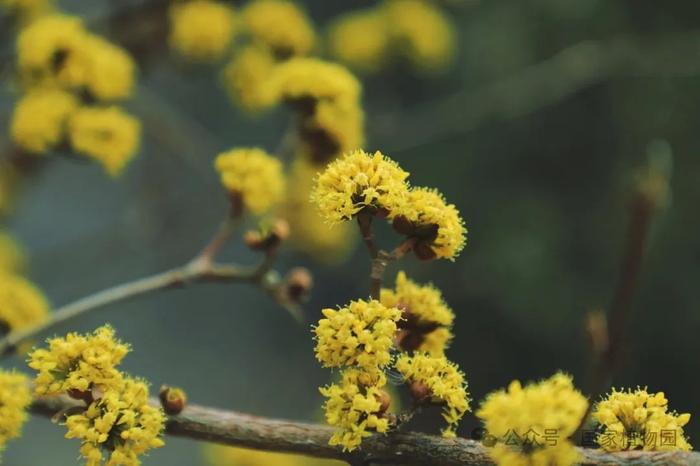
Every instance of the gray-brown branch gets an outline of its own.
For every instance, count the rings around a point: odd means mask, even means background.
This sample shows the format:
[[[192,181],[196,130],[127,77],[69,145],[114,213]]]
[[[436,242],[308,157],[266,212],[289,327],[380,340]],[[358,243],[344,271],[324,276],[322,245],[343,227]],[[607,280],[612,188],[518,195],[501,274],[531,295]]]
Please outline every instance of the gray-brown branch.
[[[168,417],[166,429],[168,435],[221,444],[274,452],[291,453],[314,457],[343,460],[355,464],[382,464],[459,466],[492,465],[485,448],[478,442],[461,438],[449,439],[418,433],[392,433],[388,435],[374,435],[364,440],[360,452],[349,455],[338,448],[327,445],[333,429],[322,425],[259,417],[241,413],[193,405],[189,405],[181,414]],[[597,466],[653,466],[657,465],[700,466],[700,452],[628,452],[611,454],[591,449],[581,449],[582,465]],[[40,398],[31,407],[33,413],[51,417],[64,410],[77,405],[76,401],[64,397]],[[154,399],[151,403],[158,405],[158,401]]]

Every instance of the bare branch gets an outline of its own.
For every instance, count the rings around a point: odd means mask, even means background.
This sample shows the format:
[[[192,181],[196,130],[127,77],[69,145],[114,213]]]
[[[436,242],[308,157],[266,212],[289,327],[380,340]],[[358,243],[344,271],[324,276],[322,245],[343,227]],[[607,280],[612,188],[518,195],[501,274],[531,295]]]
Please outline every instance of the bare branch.
[[[352,454],[345,453],[339,448],[327,445],[333,429],[322,425],[259,417],[241,413],[192,405],[185,408],[181,414],[168,417],[166,432],[169,435],[222,444],[275,452],[292,453],[315,457],[343,460],[355,464],[383,464],[461,466],[468,465],[492,465],[486,450],[479,442],[460,438],[449,439],[418,433],[392,433],[388,435],[376,434],[364,440],[360,451]],[[580,464],[591,466],[652,466],[657,465],[700,466],[700,452],[628,452],[611,454],[591,449],[580,449],[583,460]],[[32,412],[49,417],[80,403],[65,397],[39,398],[32,406]],[[152,403],[159,406],[159,401],[153,398]]]

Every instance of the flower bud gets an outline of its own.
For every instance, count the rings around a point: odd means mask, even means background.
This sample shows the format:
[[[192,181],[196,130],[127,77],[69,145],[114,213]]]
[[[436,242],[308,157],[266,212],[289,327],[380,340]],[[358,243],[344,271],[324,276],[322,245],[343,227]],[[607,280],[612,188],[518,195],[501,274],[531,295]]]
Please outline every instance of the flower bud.
[[[308,269],[301,267],[297,267],[290,270],[286,276],[284,282],[286,296],[293,302],[299,302],[305,299],[313,286],[313,278]]]
[[[163,385],[159,392],[159,397],[163,408],[166,413],[170,415],[177,415],[183,410],[187,402],[187,397],[185,392],[181,389],[164,385]]]

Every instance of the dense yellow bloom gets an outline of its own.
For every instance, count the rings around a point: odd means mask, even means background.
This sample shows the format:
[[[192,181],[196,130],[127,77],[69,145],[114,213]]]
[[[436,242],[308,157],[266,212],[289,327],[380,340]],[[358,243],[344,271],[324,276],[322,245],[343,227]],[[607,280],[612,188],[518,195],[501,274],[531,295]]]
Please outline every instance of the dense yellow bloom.
[[[0,272],[0,326],[10,330],[24,329],[39,324],[48,317],[49,306],[42,292],[34,285],[23,277],[6,272]]]
[[[452,335],[449,329],[454,321],[454,313],[444,301],[440,290],[431,285],[419,285],[408,278],[404,272],[400,272],[397,276],[395,290],[387,289],[381,289],[381,303],[388,307],[395,307],[401,309],[403,313],[403,319],[399,324],[399,334],[404,333],[400,345],[403,349],[425,351],[434,356],[441,356]]]
[[[316,358],[326,367],[339,367],[347,365],[355,365],[367,370],[371,370],[388,365],[391,361],[390,350],[393,344],[393,338],[397,328],[397,323],[401,316],[401,310],[394,308],[389,308],[374,300],[367,301],[359,300],[350,302],[347,306],[336,310],[329,308],[321,310],[325,318],[320,320],[314,330],[316,337]]]
[[[386,383],[385,377],[380,373],[369,374],[357,369],[348,369],[343,372],[341,382],[320,388],[320,392],[327,399],[324,405],[326,419],[329,425],[336,427],[336,430],[329,442],[330,445],[341,445],[345,451],[351,451],[356,449],[364,438],[375,432],[386,433],[389,428],[389,420],[382,416],[386,410],[386,406],[382,406],[383,393],[381,389]]]
[[[417,240],[414,250],[417,256],[423,259],[443,258],[452,260],[458,256],[465,244],[467,231],[457,208],[452,204],[447,204],[443,196],[436,190],[425,188],[413,188],[410,193],[408,202],[402,203],[396,211],[390,213],[394,218],[394,227],[400,232]]]
[[[37,395],[51,395],[65,393],[71,391],[85,392],[96,386],[103,391],[120,388],[123,384],[123,377],[116,367],[130,350],[128,346],[115,339],[114,330],[108,326],[103,326],[96,330],[93,334],[85,335],[70,333],[64,338],[53,338],[48,340],[48,349],[35,349],[29,356],[29,367],[35,369],[38,373],[34,382]]]
[[[216,159],[215,164],[216,170],[221,174],[221,182],[228,191],[241,196],[244,204],[251,212],[257,215],[264,213],[280,202],[284,193],[285,181],[281,162],[276,158],[268,154],[264,150],[256,148],[238,148],[219,154]]]
[[[424,385],[428,390],[431,401],[444,404],[442,416],[449,425],[443,432],[444,437],[454,437],[456,427],[466,412],[470,409],[469,404],[470,400],[467,391],[467,386],[463,374],[456,365],[443,357],[434,357],[424,353],[416,353],[412,356],[401,354],[396,363],[396,368],[408,382]]]
[[[297,455],[271,452],[224,446],[211,444],[204,447],[205,456],[207,460],[207,464],[211,466],[319,466],[344,466],[344,462],[333,460],[320,459]]]
[[[597,436],[597,441],[600,447],[608,451],[635,450],[655,450],[664,451],[677,450],[688,451],[692,448],[684,434],[683,427],[690,421],[690,414],[680,414],[668,411],[668,402],[663,392],[649,393],[645,388],[636,390],[620,391],[613,390],[604,400],[597,403],[592,414],[593,418],[602,425],[603,431]]]
[[[141,128],[139,121],[126,113],[118,107],[82,107],[75,112],[69,122],[69,128],[70,142],[73,149],[99,161],[111,176],[118,176],[139,149]]]
[[[130,96],[134,87],[135,64],[131,56],[122,48],[117,46],[98,36],[90,35],[84,42],[84,48],[83,53],[88,57],[86,65],[85,78],[85,86],[92,96],[98,100],[113,100],[124,99]]]
[[[261,110],[267,105],[264,92],[264,85],[267,79],[272,72],[275,65],[274,58],[268,50],[258,45],[253,44],[246,47],[236,53],[232,59],[226,66],[223,73],[224,84],[232,99],[248,111],[253,112]]]
[[[329,225],[323,219],[316,208],[309,201],[309,197],[316,173],[316,168],[304,160],[297,159],[291,169],[283,211],[283,215],[290,225],[291,233],[290,242],[294,248],[308,254],[319,262],[332,264],[341,262],[346,259],[356,244],[357,237],[356,226],[349,223],[343,223],[336,225]]]
[[[246,28],[256,41],[263,43],[273,51],[274,55],[280,58],[285,58],[295,55],[305,55],[312,49],[315,40],[313,28],[308,17],[295,3],[287,0],[252,0],[243,11],[243,18]]]
[[[19,100],[14,110],[11,126],[11,135],[16,144],[26,151],[36,153],[43,153],[60,144],[65,139],[65,128],[69,117],[76,110],[78,103],[76,98],[69,93],[56,89],[38,89],[28,93]]]
[[[411,60],[416,67],[423,69],[431,69],[444,67],[452,58],[455,46],[454,27],[445,15],[435,6],[424,0],[388,0],[383,8],[384,8],[394,41],[400,47],[402,52]]]
[[[30,84],[43,83],[57,83],[63,86],[72,87],[78,87],[85,84],[86,76],[85,55],[82,50],[88,35],[79,18],[58,14],[41,17],[22,30],[18,37],[17,46],[18,62],[22,78]]]
[[[80,451],[88,466],[137,466],[141,464],[139,457],[149,450],[163,446],[164,442],[160,438],[164,428],[165,416],[161,409],[150,406],[148,402],[148,386],[142,381],[126,378],[117,387],[104,393],[101,398],[91,403],[83,413],[67,416],[65,424],[67,428],[66,438],[76,438],[82,441]]]
[[[177,2],[172,5],[170,11],[170,44],[174,49],[187,58],[198,61],[214,61],[222,57],[228,49],[234,35],[235,21],[233,10],[222,2],[207,0],[193,0],[184,2]]]
[[[351,67],[370,72],[376,71],[386,60],[390,45],[390,33],[388,19],[381,9],[369,9],[367,10],[343,15],[332,23],[329,33],[328,42],[329,50],[332,56]]]
[[[26,410],[31,401],[31,397],[28,378],[20,373],[0,371],[0,450],[4,449],[7,442],[12,439],[19,437],[21,432],[22,427],[27,418]]]
[[[0,273],[16,273],[21,271],[24,267],[25,263],[24,256],[24,252],[21,247],[10,234],[0,231]]]
[[[489,449],[490,455],[499,466],[515,466],[546,465],[569,466],[577,461],[578,455],[574,447],[568,439],[576,430],[587,409],[588,403],[585,397],[574,388],[571,376],[559,373],[536,384],[530,384],[523,388],[517,380],[512,382],[506,390],[500,390],[489,394],[476,414],[483,422],[488,435],[493,437],[497,443],[494,447]]]
[[[335,223],[350,219],[362,210],[367,209],[371,212],[385,211],[390,214],[406,201],[409,192],[406,180],[408,173],[402,170],[397,163],[378,152],[371,154],[358,150],[347,154],[341,158],[329,164],[319,176],[310,198],[317,206],[322,216],[331,223]]]

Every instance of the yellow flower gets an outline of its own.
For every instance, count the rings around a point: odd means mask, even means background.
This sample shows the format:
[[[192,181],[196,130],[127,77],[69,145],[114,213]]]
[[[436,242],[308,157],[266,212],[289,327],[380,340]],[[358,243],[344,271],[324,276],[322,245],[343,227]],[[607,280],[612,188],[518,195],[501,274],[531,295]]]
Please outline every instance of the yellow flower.
[[[91,35],[84,43],[85,53],[89,58],[85,74],[85,85],[92,96],[98,100],[115,100],[127,98],[131,95],[134,83],[135,63],[129,54],[123,49],[97,36]]]
[[[690,421],[690,414],[680,414],[668,411],[668,402],[663,392],[649,393],[646,389],[620,391],[614,390],[604,399],[596,404],[592,416],[602,427],[602,431],[596,439],[600,447],[608,451],[635,450],[644,450],[667,451],[675,450],[688,451],[692,448],[684,434],[683,427]]]
[[[577,461],[578,455],[575,448],[568,439],[576,430],[587,409],[588,403],[585,397],[574,388],[571,377],[560,372],[548,379],[522,387],[518,380],[511,382],[507,390],[500,390],[489,394],[476,414],[483,422],[488,435],[496,440],[497,444],[488,453],[499,466],[554,464],[558,466],[569,466]],[[545,436],[554,439],[554,443],[545,440]]]
[[[256,215],[263,214],[280,202],[284,193],[285,183],[281,162],[261,149],[255,148],[239,148],[227,151],[218,155],[215,162],[215,168],[220,173],[223,186],[232,194],[241,195],[244,206]]]
[[[329,50],[332,56],[351,67],[370,72],[377,71],[384,63],[387,58],[390,43],[389,24],[387,17],[382,10],[369,9],[369,10],[343,15],[331,24],[328,40],[329,44]]]
[[[178,52],[189,59],[197,61],[214,61],[222,57],[226,52],[234,36],[235,18],[232,9],[224,3],[207,0],[193,0],[191,1],[174,3],[170,10],[170,44]]]
[[[23,81],[30,85],[56,83],[63,86],[72,87],[79,87],[85,84],[86,77],[86,68],[84,48],[88,35],[79,19],[74,17],[58,14],[52,14],[38,19],[22,30],[18,37],[17,46],[18,64]]]
[[[226,66],[223,73],[224,84],[232,99],[246,110],[252,112],[258,111],[264,108],[267,104],[265,100],[264,87],[266,80],[272,72],[275,62],[273,56],[263,47],[256,45],[249,45],[238,52]]]
[[[31,401],[31,396],[29,388],[29,382],[26,376],[15,372],[0,371],[0,450],[3,450],[8,441],[20,436],[22,427],[27,418],[26,410]]]
[[[405,272],[399,272],[397,277],[395,290],[387,289],[381,289],[381,303],[388,307],[395,307],[401,309],[403,313],[403,319],[399,324],[399,346],[406,351],[416,350],[429,352],[433,356],[443,356],[446,345],[452,337],[450,330],[454,319],[454,313],[444,301],[441,292],[432,285],[421,286],[407,278]]]
[[[346,463],[339,461],[312,458],[298,455],[261,451],[235,447],[230,447],[210,444],[205,446],[204,454],[207,460],[207,464],[211,466],[268,466],[272,465],[277,466],[344,466]]]
[[[409,190],[406,181],[408,173],[402,170],[397,163],[377,152],[371,155],[361,150],[346,154],[341,158],[329,164],[323,172],[318,176],[316,184],[311,194],[311,199],[317,206],[322,216],[331,223],[335,223],[350,219],[363,210],[373,213],[385,210],[389,215],[407,200]]]
[[[139,147],[141,130],[139,121],[117,107],[82,107],[74,113],[69,122],[69,128],[70,142],[73,149],[99,161],[111,176],[117,176],[122,172],[128,162],[132,159]]]
[[[123,377],[116,367],[129,351],[129,347],[114,338],[114,330],[108,326],[102,326],[91,335],[80,335],[76,333],[70,333],[64,338],[53,338],[48,340],[48,349],[36,349],[29,354],[29,366],[38,372],[34,382],[36,393],[40,395],[54,395],[73,391],[84,392],[96,387],[104,391],[121,387],[123,383]]]
[[[83,413],[67,416],[65,423],[67,428],[66,438],[80,439],[82,443],[80,450],[81,454],[86,460],[87,466],[100,466],[107,455],[105,466],[136,466],[140,464],[139,456],[144,455],[147,451],[164,445],[161,435],[164,428],[165,416],[161,409],[150,406],[148,400],[148,386],[144,382],[126,377],[119,385],[104,393],[102,397],[91,403]]]
[[[400,356],[397,361],[395,367],[408,382],[425,386],[431,401],[444,404],[442,416],[449,426],[442,432],[444,437],[454,437],[456,427],[466,412],[470,410],[466,383],[463,374],[456,365],[448,360],[444,356],[434,357],[424,353],[416,353],[412,356],[404,354]]]
[[[443,258],[453,260],[458,256],[465,244],[467,231],[457,208],[452,204],[447,204],[443,196],[436,190],[424,188],[415,188],[411,190],[407,202],[401,203],[398,209],[390,214],[394,219],[394,228],[401,233],[417,240],[413,250],[419,258],[426,260],[437,258]]]
[[[346,365],[355,365],[367,370],[374,370],[388,365],[391,361],[390,351],[393,344],[393,340],[401,314],[399,309],[386,307],[376,300],[367,301],[359,300],[350,302],[347,306],[337,310],[331,309],[323,309],[322,313],[325,318],[321,319],[314,330],[316,337],[316,358],[326,367],[340,367]]]
[[[450,62],[454,54],[455,43],[455,37],[454,27],[448,19],[438,8],[423,0],[388,0],[385,4],[384,8],[388,23],[391,28],[392,40],[401,47],[400,51],[407,56],[417,68],[429,70],[442,68]]]
[[[24,252],[21,247],[10,234],[0,231],[0,273],[17,273],[23,270],[25,265]]]
[[[42,292],[30,282],[21,276],[4,271],[0,273],[0,326],[12,331],[20,329],[25,329],[36,325],[48,318],[49,306]]]
[[[361,443],[364,438],[375,432],[386,433],[389,428],[389,421],[383,415],[388,407],[381,401],[386,397],[381,388],[387,383],[385,377],[379,372],[368,374],[356,369],[348,369],[343,372],[341,382],[320,388],[320,392],[327,399],[324,405],[326,421],[337,429],[329,441],[329,445],[341,445],[345,451],[355,450]]]
[[[300,155],[318,167],[325,167],[327,163],[343,153],[360,148],[364,145],[364,114],[358,103],[354,105],[338,105],[334,102],[321,100],[316,104],[314,114],[300,121]]]
[[[276,57],[285,58],[295,55],[305,55],[312,49],[315,40],[313,28],[308,17],[297,5],[290,1],[284,0],[252,0],[243,11],[243,19],[246,27],[255,40],[261,42],[271,49]]]
[[[328,264],[340,263],[347,258],[354,248],[357,239],[356,226],[348,223],[333,225],[326,224],[317,209],[308,201],[316,172],[315,167],[304,160],[297,159],[291,169],[283,211],[283,216],[289,223],[291,232],[290,243],[296,249],[308,254],[317,261]]]
[[[59,145],[65,139],[65,128],[69,117],[76,110],[78,103],[76,98],[70,93],[55,89],[38,89],[27,94],[17,103],[13,114],[11,126],[11,135],[16,144],[26,151],[36,153],[43,153]]]

